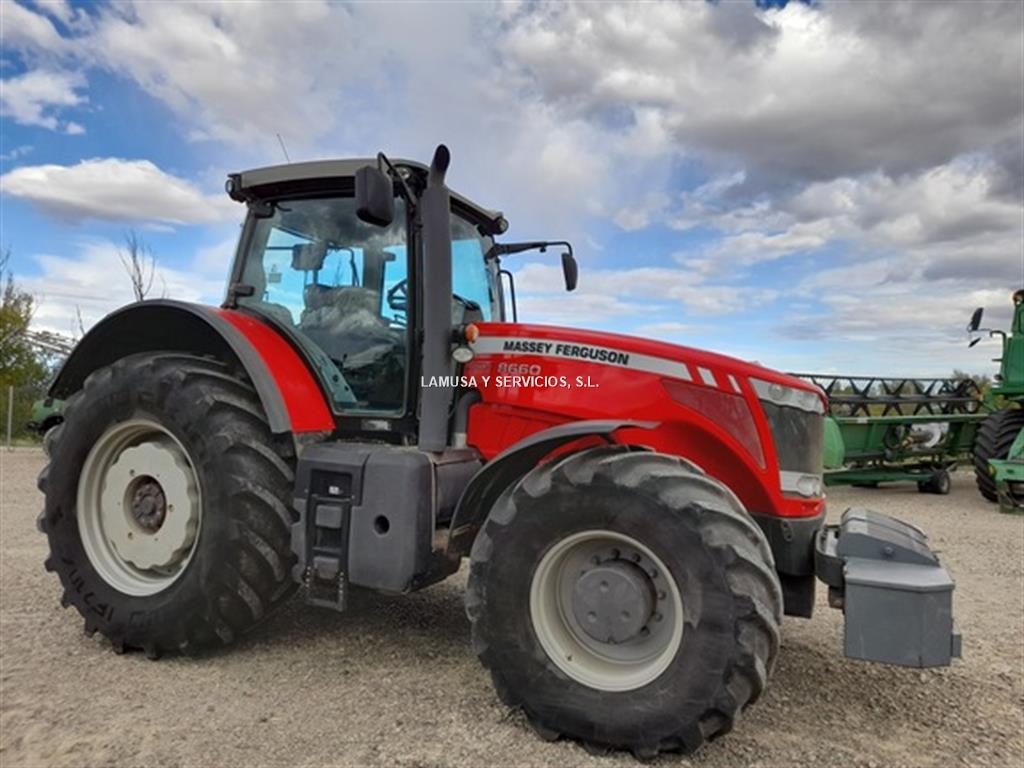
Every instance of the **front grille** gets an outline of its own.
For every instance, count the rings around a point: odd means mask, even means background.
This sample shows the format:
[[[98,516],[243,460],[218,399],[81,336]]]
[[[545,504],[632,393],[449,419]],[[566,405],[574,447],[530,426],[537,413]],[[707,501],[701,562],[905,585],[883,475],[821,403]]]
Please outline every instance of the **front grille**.
[[[761,400],[761,404],[769,424],[776,450],[780,471],[805,473],[820,476],[823,471],[824,415],[784,406]]]

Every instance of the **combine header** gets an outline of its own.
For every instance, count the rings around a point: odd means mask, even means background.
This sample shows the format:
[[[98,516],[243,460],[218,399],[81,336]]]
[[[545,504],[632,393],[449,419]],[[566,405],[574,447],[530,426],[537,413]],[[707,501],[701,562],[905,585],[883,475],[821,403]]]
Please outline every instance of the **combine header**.
[[[871,487],[890,482],[916,482],[920,492],[946,494],[950,488],[949,471],[959,462],[970,458],[977,431],[987,412],[982,403],[982,393],[973,379],[844,376],[798,373],[792,374],[821,388],[828,398],[829,408],[825,423],[824,467],[826,485],[846,484]]]

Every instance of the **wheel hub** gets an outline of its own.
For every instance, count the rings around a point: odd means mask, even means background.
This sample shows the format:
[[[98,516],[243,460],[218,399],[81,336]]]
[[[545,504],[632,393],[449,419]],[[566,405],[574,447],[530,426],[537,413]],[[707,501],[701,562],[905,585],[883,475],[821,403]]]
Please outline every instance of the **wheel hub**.
[[[190,558],[199,532],[201,505],[198,481],[191,461],[181,443],[160,424],[140,419],[115,424],[98,438],[86,459],[80,476],[77,503],[79,532],[87,555],[97,571],[108,584],[127,594],[148,595],[164,589],[182,573]]]
[[[633,563],[612,559],[583,572],[575,584],[573,592],[573,611],[576,619],[583,631],[596,641],[614,644],[623,643],[639,635],[653,614],[655,599],[653,586],[647,574]]]
[[[162,488],[156,480],[148,476],[143,476],[136,481],[134,489],[131,493],[130,511],[135,520],[143,530],[149,533],[154,533],[160,529],[166,516],[166,498]]]
[[[530,585],[530,617],[536,637],[552,662],[571,678],[596,690],[621,691],[636,689],[656,679],[668,666],[681,646],[684,626],[683,606],[679,587],[661,559],[646,545],[624,533],[601,529],[576,532],[552,544],[536,566]]]

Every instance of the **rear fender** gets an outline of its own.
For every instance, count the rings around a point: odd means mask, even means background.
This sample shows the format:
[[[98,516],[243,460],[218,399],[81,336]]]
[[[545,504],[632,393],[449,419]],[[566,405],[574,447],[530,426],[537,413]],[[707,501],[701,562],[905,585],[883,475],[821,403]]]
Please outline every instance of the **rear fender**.
[[[80,389],[91,373],[124,357],[144,352],[173,351],[214,357],[220,360],[239,364],[250,378],[266,414],[271,431],[275,433],[297,433],[334,431],[335,423],[326,399],[308,365],[283,337],[266,324],[242,312],[171,300],[152,300],[129,305],[110,314],[95,326],[82,338],[64,364],[49,391],[49,396],[64,399]]]
[[[462,495],[453,514],[447,548],[447,556],[455,558],[467,556],[477,533],[494,503],[505,489],[535,466],[546,456],[566,445],[587,438],[598,437],[612,443],[612,433],[620,429],[654,429],[658,423],[626,420],[583,420],[560,425],[539,431],[512,445],[488,463],[473,476]]]

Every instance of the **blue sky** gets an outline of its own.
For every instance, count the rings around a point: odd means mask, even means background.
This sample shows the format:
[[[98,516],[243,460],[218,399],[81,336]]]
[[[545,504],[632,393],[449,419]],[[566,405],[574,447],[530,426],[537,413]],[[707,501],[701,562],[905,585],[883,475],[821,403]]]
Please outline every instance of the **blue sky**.
[[[955,368],[991,373],[992,343],[966,350],[964,326],[973,306],[984,305],[993,323],[1007,322],[1010,292],[1024,283],[1024,59],[1024,11],[1018,2],[918,3],[449,4],[230,3],[84,3],[2,0],[0,4],[0,204],[2,245],[11,249],[17,277],[39,297],[38,327],[70,333],[78,310],[88,325],[131,298],[117,255],[126,229],[138,230],[159,258],[159,290],[177,298],[218,303],[242,212],[221,192],[227,172],[281,162],[280,132],[293,159],[375,154],[427,158],[438,141],[452,147],[452,186],[508,215],[511,238],[572,238],[582,267],[576,294],[560,293],[557,262],[528,254],[509,260],[518,273],[522,318],[647,335],[724,352],[789,370],[938,375]]]

